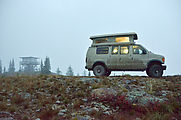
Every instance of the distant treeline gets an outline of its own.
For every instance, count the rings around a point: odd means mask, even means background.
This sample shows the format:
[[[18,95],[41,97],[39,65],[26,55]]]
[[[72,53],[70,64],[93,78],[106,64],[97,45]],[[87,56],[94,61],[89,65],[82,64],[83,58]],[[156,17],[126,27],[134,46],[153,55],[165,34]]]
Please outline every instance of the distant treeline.
[[[30,60],[30,57],[26,57],[28,58],[20,62],[20,65],[19,70],[16,71],[15,68],[15,64],[14,59],[10,60],[8,70],[5,66],[3,67],[1,59],[0,62],[0,75],[8,76],[21,75],[29,75],[44,74],[51,74],[51,68],[50,61],[49,57],[46,57],[43,65],[43,61],[41,59],[41,63],[39,68],[38,65],[39,65],[38,61],[35,61],[37,59],[31,59],[33,58],[32,56]],[[36,62],[36,64],[34,63]]]
[[[42,59],[40,63],[36,60],[38,59],[34,57],[23,57],[22,61],[20,61],[19,71],[15,69],[15,64],[14,59],[10,60],[8,70],[4,65],[3,67],[1,59],[0,61],[0,75],[2,76],[6,76],[23,75],[36,75],[40,74],[51,75],[49,74],[58,75],[62,75],[62,73],[59,67],[57,68],[56,73],[51,72],[51,67],[50,58],[48,57],[46,57],[44,61]],[[72,65],[70,65],[67,70],[65,74],[67,76],[74,76],[74,72],[71,66]],[[82,74],[83,76],[87,76],[85,69]],[[89,71],[88,76],[92,76],[91,75]],[[79,73],[77,73],[77,76],[79,76]]]

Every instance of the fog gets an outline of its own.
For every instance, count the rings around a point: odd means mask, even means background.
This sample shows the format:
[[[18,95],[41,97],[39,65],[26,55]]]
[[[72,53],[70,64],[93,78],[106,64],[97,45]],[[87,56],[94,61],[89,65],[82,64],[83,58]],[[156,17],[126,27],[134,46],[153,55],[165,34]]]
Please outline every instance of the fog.
[[[137,32],[139,40],[136,42],[141,44],[154,53],[160,54],[165,56],[166,60],[167,69],[164,73],[164,75],[172,75],[181,74],[181,53],[180,55],[181,47],[181,4],[181,0],[110,0],[112,1],[104,0],[0,0],[0,58],[2,61],[2,65],[8,68],[9,62],[13,57],[15,61],[16,70],[19,70],[19,65],[20,57],[30,56],[37,57],[43,60],[48,56],[50,59],[52,72],[55,72],[58,66],[64,75],[65,74],[69,65],[71,65],[75,73],[83,74],[85,63],[86,52],[92,41],[88,38],[93,35],[109,33],[132,32]],[[139,72],[125,72],[129,74],[146,75],[145,73]],[[116,72],[116,74],[123,73],[121,72]]]

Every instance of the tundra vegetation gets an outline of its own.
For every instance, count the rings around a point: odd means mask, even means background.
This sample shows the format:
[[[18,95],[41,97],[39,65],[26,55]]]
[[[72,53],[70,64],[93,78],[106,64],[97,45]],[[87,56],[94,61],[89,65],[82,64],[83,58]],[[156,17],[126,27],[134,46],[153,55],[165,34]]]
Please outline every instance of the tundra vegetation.
[[[87,120],[91,119],[98,120],[133,120],[137,119],[148,120],[162,120],[181,119],[181,76],[171,76],[160,78],[155,78],[135,76],[102,77],[69,76],[51,75],[38,75],[36,76],[11,76],[7,77],[1,76],[0,79],[0,117],[4,117],[10,116],[14,119],[23,120],[41,119],[42,120],[65,120],[69,119],[78,120],[83,119]]]

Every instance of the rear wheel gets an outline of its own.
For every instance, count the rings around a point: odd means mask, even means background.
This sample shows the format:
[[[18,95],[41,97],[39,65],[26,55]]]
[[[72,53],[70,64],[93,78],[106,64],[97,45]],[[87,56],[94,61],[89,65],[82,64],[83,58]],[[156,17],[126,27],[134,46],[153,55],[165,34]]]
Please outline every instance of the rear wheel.
[[[149,73],[149,68],[146,69],[146,73],[149,77],[150,76]]]
[[[107,71],[106,70],[104,66],[102,65],[97,65],[93,68],[93,72],[95,76],[105,76]]]
[[[148,74],[147,72],[148,76],[153,77],[161,77],[163,74],[163,70],[161,65],[155,64],[151,66],[150,67],[148,70]]]

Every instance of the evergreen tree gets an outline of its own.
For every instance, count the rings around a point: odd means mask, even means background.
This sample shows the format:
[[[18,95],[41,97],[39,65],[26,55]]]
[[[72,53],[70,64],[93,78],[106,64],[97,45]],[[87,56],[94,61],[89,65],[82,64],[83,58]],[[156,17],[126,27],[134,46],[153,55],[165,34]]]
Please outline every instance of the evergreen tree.
[[[7,75],[6,71],[6,67],[4,67],[3,70],[3,75],[6,76]]]
[[[47,56],[44,62],[43,73],[44,74],[50,74],[51,73],[50,69],[51,71],[50,60]]]
[[[71,66],[69,66],[66,74],[68,76],[74,76],[73,70]]]
[[[59,66],[56,71],[57,74],[60,75],[61,75],[62,72],[60,71]]]
[[[2,74],[2,63],[0,59],[0,74]]]
[[[6,67],[4,67],[3,70],[3,74],[7,73],[6,72]]]
[[[12,63],[10,59],[10,61],[8,71],[10,73],[11,73],[11,69]]]
[[[14,59],[12,59],[12,64],[11,68],[12,66],[11,70],[12,68],[12,73],[16,72],[15,71],[15,66]]]
[[[10,75],[14,75],[15,69],[14,59],[11,60],[13,61],[10,60],[8,71],[9,76]]]
[[[44,65],[43,67],[43,61],[41,59],[40,68],[40,73],[43,73],[43,69]]]

